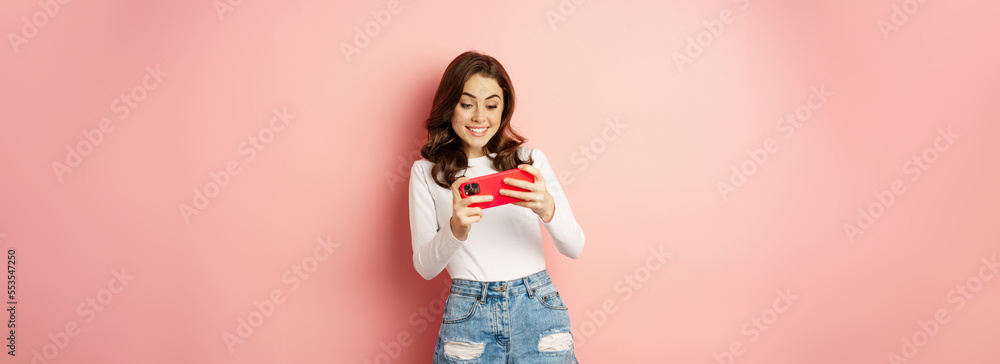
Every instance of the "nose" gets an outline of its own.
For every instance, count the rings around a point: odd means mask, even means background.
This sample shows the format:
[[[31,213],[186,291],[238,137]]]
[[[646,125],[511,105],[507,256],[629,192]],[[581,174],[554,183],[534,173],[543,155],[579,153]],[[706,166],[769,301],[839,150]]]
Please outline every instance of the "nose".
[[[477,109],[473,115],[472,120],[475,122],[485,122],[486,120],[486,115],[485,111],[481,108],[477,108]]]

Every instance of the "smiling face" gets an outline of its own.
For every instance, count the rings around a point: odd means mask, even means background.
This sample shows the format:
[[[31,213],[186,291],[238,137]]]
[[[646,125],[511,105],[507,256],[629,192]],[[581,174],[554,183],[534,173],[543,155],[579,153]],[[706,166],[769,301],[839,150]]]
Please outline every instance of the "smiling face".
[[[469,78],[464,85],[462,95],[454,110],[451,120],[452,128],[462,141],[462,147],[466,154],[467,158],[474,158],[486,155],[483,148],[499,129],[504,106],[503,91],[495,79],[486,77],[476,74]]]

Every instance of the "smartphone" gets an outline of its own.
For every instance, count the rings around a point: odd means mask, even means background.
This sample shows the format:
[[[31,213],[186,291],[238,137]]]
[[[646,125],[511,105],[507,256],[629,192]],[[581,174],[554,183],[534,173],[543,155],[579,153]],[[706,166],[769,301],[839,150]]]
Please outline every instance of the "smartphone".
[[[502,188],[514,191],[526,192],[528,190],[508,185],[503,183],[504,178],[516,179],[534,183],[534,176],[527,172],[519,169],[513,169],[473,178],[458,186],[460,194],[463,199],[475,195],[493,195],[493,200],[487,202],[470,204],[469,207],[479,207],[484,209],[520,201],[522,200],[508,196],[500,195],[498,191]]]

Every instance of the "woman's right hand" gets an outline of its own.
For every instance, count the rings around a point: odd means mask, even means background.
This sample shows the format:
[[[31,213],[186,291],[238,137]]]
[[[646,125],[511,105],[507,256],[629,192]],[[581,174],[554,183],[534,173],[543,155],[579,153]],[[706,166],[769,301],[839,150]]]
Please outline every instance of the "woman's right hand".
[[[492,201],[493,196],[489,195],[475,195],[462,199],[459,190],[459,186],[471,178],[465,177],[461,177],[452,184],[453,200],[453,215],[450,221],[451,228],[455,238],[461,241],[466,240],[471,229],[472,224],[481,220],[484,209],[477,207],[469,207],[469,204],[487,202]]]

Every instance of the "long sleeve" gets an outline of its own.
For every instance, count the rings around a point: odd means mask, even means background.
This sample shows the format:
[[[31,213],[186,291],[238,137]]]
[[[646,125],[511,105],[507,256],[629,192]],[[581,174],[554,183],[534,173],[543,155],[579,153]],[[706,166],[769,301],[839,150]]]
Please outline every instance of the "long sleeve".
[[[409,183],[409,214],[414,267],[423,278],[429,280],[434,278],[444,269],[455,254],[462,246],[464,242],[457,240],[451,230],[450,224],[446,224],[443,228],[439,226],[436,214],[435,203],[429,189],[440,187],[428,180],[430,174],[423,169],[430,168],[417,161],[412,165]]]
[[[546,157],[540,149],[534,149],[533,159],[535,167],[540,170],[546,182],[546,187],[549,193],[554,198],[555,206],[553,218],[547,223],[542,223],[551,236],[554,244],[560,253],[576,260],[581,255],[585,242],[585,236],[574,216],[565,193]]]

